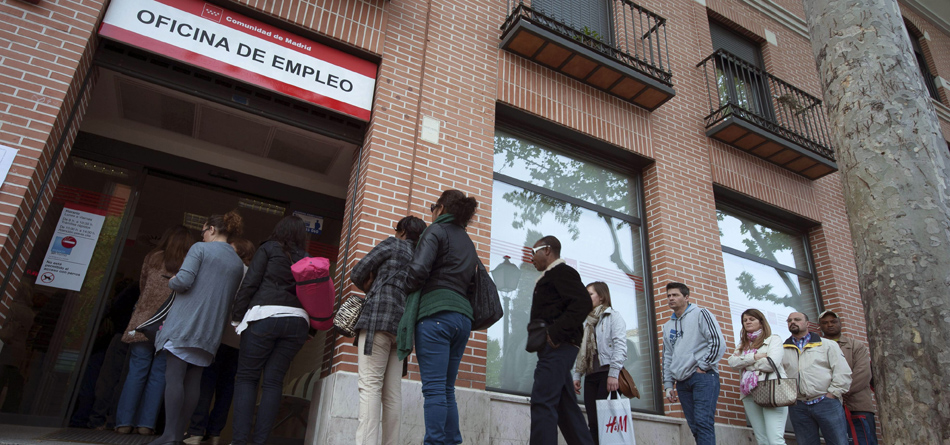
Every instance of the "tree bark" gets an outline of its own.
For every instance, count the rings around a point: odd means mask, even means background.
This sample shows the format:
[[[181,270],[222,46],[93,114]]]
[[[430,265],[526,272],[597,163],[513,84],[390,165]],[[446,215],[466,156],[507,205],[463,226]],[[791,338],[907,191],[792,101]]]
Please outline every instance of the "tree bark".
[[[804,0],[806,15],[843,183],[867,324],[878,405],[886,444],[925,444],[950,443],[950,267],[950,197],[948,190],[950,158],[932,102],[923,84],[896,0]]]

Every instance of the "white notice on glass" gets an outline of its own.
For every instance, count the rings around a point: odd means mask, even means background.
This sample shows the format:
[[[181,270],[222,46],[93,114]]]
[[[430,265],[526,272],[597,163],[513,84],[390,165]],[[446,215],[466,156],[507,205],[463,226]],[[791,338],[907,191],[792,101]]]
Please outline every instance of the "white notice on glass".
[[[37,276],[36,284],[46,286],[75,291],[79,291],[82,286],[88,267],[93,255],[105,216],[97,213],[98,209],[87,208],[71,204],[66,204],[61,215],[42,265]]]
[[[0,186],[4,182],[6,177],[10,170],[13,162],[18,153],[18,149],[11,148],[0,144]]]

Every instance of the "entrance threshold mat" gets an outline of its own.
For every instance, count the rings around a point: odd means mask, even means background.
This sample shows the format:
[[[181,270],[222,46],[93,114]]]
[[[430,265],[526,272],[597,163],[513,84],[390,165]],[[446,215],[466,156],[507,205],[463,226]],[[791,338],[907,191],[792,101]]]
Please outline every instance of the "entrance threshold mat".
[[[96,444],[123,445],[143,445],[155,439],[155,436],[144,436],[136,434],[119,434],[113,431],[107,430],[99,430],[72,428],[68,428],[59,430],[42,437],[42,440],[51,441]]]

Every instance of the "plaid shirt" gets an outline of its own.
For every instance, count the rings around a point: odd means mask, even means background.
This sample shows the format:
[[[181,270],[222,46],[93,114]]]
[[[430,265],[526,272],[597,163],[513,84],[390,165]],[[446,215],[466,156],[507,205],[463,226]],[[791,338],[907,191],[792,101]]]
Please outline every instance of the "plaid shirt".
[[[360,317],[356,325],[356,330],[367,330],[367,340],[364,347],[364,355],[372,355],[372,341],[376,330],[396,334],[400,320],[404,312],[406,295],[401,283],[405,282],[407,271],[406,266],[412,261],[413,247],[410,241],[389,237],[371,250],[354,268],[351,274],[351,282],[366,292],[367,298]],[[362,289],[363,285],[372,273],[376,275],[370,289]]]

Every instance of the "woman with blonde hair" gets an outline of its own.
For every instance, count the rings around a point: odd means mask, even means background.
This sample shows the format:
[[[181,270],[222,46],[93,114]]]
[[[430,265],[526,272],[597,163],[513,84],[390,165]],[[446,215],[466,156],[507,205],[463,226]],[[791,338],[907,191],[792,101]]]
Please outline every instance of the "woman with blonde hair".
[[[599,443],[598,438],[599,430],[597,418],[596,400],[607,398],[611,392],[619,390],[619,375],[627,358],[626,324],[619,312],[614,311],[611,305],[610,292],[606,283],[598,281],[587,284],[587,289],[592,300],[593,309],[588,315],[584,327],[584,332],[573,375],[575,391],[579,393],[581,388],[580,378],[584,375],[584,403],[588,418],[588,425],[595,443]]]
[[[741,314],[742,327],[739,338],[739,345],[728,361],[729,365],[741,373],[740,382],[740,398],[743,403],[747,417],[752,426],[756,440],[759,445],[780,445],[785,444],[784,436],[788,407],[779,407],[771,408],[758,406],[751,395],[752,390],[765,379],[767,373],[778,372],[778,375],[770,378],[783,378],[784,374],[782,369],[783,349],[783,339],[778,335],[773,335],[763,313],[756,309],[748,309]],[[770,359],[778,369],[773,369]]]

